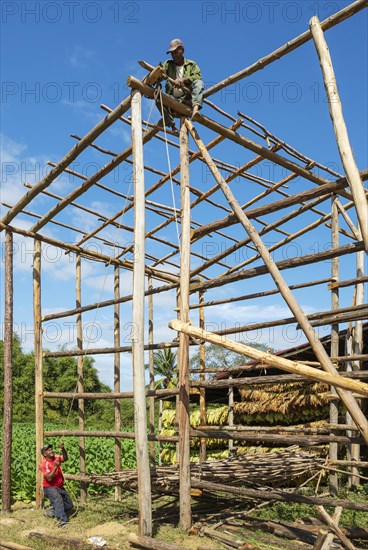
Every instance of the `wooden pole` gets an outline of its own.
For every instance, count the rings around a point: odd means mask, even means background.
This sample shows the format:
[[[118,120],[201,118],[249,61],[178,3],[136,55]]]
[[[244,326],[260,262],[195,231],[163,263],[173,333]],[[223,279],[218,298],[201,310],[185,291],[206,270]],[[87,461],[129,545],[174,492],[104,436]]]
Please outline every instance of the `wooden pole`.
[[[253,64],[246,68],[216,84],[207,89],[204,93],[205,98],[236,82],[258,71],[309,41],[311,38],[311,32],[308,30],[289,41],[285,44],[264,57],[258,60]],[[323,21],[321,24],[324,30],[329,29],[349,17],[366,8],[366,0],[357,0],[342,9]]]
[[[81,265],[81,258],[78,253],[76,256],[76,306],[77,308],[81,307],[82,299],[81,293],[82,289],[81,280],[82,276]],[[78,374],[77,389],[79,393],[84,393],[84,375],[83,371],[85,355],[79,355],[77,359],[77,370]],[[79,458],[80,472],[86,472],[85,440],[82,435],[79,439]],[[82,314],[78,313],[76,317],[77,331],[77,350],[83,350],[83,337]],[[84,398],[78,398],[78,410],[79,430],[83,431],[85,428],[85,415]],[[85,503],[87,499],[87,488],[85,483],[81,481],[80,488],[80,496],[81,502]]]
[[[37,222],[32,226],[31,231],[36,232],[40,230],[43,226],[60,212],[76,198],[80,196],[101,179],[111,172],[132,154],[132,146],[129,146],[115,157],[79,186],[72,191],[57,204],[53,207]],[[148,141],[158,132],[158,128],[154,128],[144,135],[144,142]],[[79,242],[79,245],[96,234],[101,228],[98,229],[87,235]],[[121,215],[120,212],[102,224],[103,227]]]
[[[306,179],[311,181],[319,185],[328,184],[329,181],[310,172],[303,167],[247,138],[203,115],[197,113],[193,116],[193,120],[197,121],[221,135],[239,144],[257,154],[301,176]],[[190,109],[166,94],[162,94],[162,98],[164,105],[172,108],[179,113],[187,116],[191,115]],[[127,85],[152,98],[154,95],[154,90],[137,79],[129,75],[127,81]],[[346,197],[344,191],[339,192]]]
[[[272,258],[255,228],[251,223],[246,215],[243,211],[209,155],[193,126],[191,122],[187,119],[186,124],[189,129],[191,134],[216,180],[220,185],[223,192],[231,207],[256,247],[274,281],[279,289],[282,296],[297,320],[322,367],[325,371],[338,376],[338,373],[304,312],[295,298]],[[340,398],[343,402],[360,430],[364,439],[368,442],[368,421],[353,396],[349,393],[339,388],[337,391]]]
[[[338,248],[339,244],[339,224],[337,202],[337,196],[333,194],[331,208],[332,206],[332,226],[331,235],[332,249]],[[330,357],[335,357],[339,355],[339,327],[338,323],[331,324],[331,336]],[[339,424],[339,414],[338,403],[331,400],[329,414],[329,419],[331,424]],[[331,267],[331,277],[333,282],[339,282],[339,257],[332,258]],[[330,472],[329,475],[329,490],[333,495],[337,495],[338,491],[338,478],[336,473]],[[331,289],[331,307],[334,311],[339,308],[339,287]],[[338,443],[330,443],[329,448],[329,459],[333,461],[338,459]],[[330,389],[331,393],[337,395],[335,388],[332,386]],[[335,369],[337,366],[335,363]]]
[[[43,445],[43,369],[42,346],[41,304],[41,242],[35,239],[34,244],[33,273],[33,306],[34,328],[34,349],[35,371],[35,420],[36,464],[40,463],[41,455],[40,451]],[[41,508],[43,499],[42,480],[42,474],[37,467],[36,476],[36,493],[35,497],[36,503],[36,508]]]
[[[205,371],[205,357],[206,353],[205,346],[205,342],[201,339],[199,350],[199,367],[200,372],[199,377],[201,384],[205,381],[206,376]],[[200,388],[200,395],[199,399],[200,409],[200,420],[201,424],[207,424],[206,415],[206,392],[205,388]],[[205,292],[201,291],[199,293],[199,302],[200,306],[199,311],[199,327],[204,330],[205,324],[205,311],[203,305]],[[201,437],[200,442],[200,462],[202,463],[207,460],[206,451],[206,439]]]
[[[77,156],[81,153],[105,130],[112,124],[123,114],[127,111],[130,105],[130,96],[124,100],[107,116],[103,119],[93,128],[68,152],[54,169],[50,172],[27,193],[23,196],[13,208],[3,217],[2,222],[7,225],[33,198],[50,185]]]
[[[235,342],[231,340],[208,331],[202,330],[191,325],[190,322],[184,323],[178,320],[173,320],[169,322],[169,327],[176,331],[183,332],[188,335],[198,339],[202,339],[213,344],[218,345],[236,353],[238,353],[257,360],[262,364],[273,367],[306,377],[321,382],[361,394],[362,395],[368,396],[368,384],[341,376],[337,374],[325,372],[298,362],[264,352],[258,350],[249,346]]]
[[[180,519],[181,528],[188,531],[191,527],[190,462],[190,444],[189,431],[190,427],[189,414],[189,338],[186,334],[180,333],[179,340],[179,350],[178,354],[179,364],[179,443],[180,450],[179,455]],[[180,161],[181,167],[180,171],[181,187],[181,211],[182,229],[180,255],[180,300],[179,304],[180,320],[187,323],[189,319],[189,295],[190,273],[190,204],[188,146],[188,130],[182,118],[180,134]]]
[[[360,229],[365,246],[366,251],[368,252],[368,204],[365,192],[353,154],[348,135],[343,114],[341,101],[339,95],[331,58],[318,17],[315,16],[310,19],[310,28],[319,59],[324,81],[329,108],[330,115],[333,125],[340,156],[354,200]]]
[[[358,320],[355,324],[352,343],[353,347],[353,355],[358,356],[363,353],[363,328],[362,321]],[[365,256],[364,252],[358,252],[356,256],[357,272],[357,279],[364,277],[365,260]],[[356,306],[362,305],[364,298],[364,283],[357,283],[355,288]],[[354,443],[351,448],[351,458],[356,461],[360,461],[360,445]],[[360,371],[360,361],[352,359],[352,371]],[[353,486],[358,486],[360,482],[358,477],[352,477],[351,482]],[[357,474],[359,473],[358,468],[352,466],[351,472]]]
[[[326,531],[325,536],[321,536],[320,538],[321,542],[320,546],[317,546],[318,536],[314,548],[313,546],[313,550],[330,550],[334,538],[334,534],[331,532]],[[332,517],[333,522],[337,525],[338,525],[343,508],[340,506],[336,508]],[[323,530],[322,528],[319,533]]]
[[[229,405],[228,422],[229,426],[232,427],[234,426],[234,387],[230,385],[228,392],[228,407]],[[234,440],[230,438],[229,439],[228,444],[228,449],[229,456],[230,458],[233,454],[234,444]],[[233,378],[231,374],[230,373],[229,377],[231,380]]]
[[[148,343],[153,345],[154,341],[153,323],[154,321],[153,298],[152,293],[148,295]],[[155,380],[154,367],[154,354],[153,349],[150,349],[148,354],[149,356],[149,386],[151,391],[154,391]],[[152,436],[155,432],[155,399],[153,396],[149,398],[149,417],[150,433]],[[154,466],[156,462],[155,455],[155,441],[150,441],[150,462],[151,466]],[[152,290],[153,286],[152,278],[149,275],[148,280],[148,290]],[[159,444],[159,452],[161,450]]]
[[[107,264],[119,265],[128,269],[133,270],[133,262],[126,260],[119,260],[103,254],[101,254],[93,250],[85,249],[72,244],[59,241],[50,237],[12,226],[5,225],[0,222],[0,230],[5,229],[24,236],[32,238],[60,248],[69,252],[79,253],[84,257],[88,257],[89,259],[103,262]],[[146,273],[149,274],[156,278],[175,283],[178,281],[178,278],[168,274],[160,270],[151,268],[150,266],[145,266]]]
[[[5,237],[5,285],[4,292],[5,296],[4,307],[4,394],[3,417],[2,463],[2,513],[7,513],[11,511],[11,465],[12,443],[13,392],[12,376],[13,370],[12,354],[13,350],[13,236],[11,232],[7,231]]]
[[[346,337],[346,353],[351,356],[351,360],[346,363],[346,371],[350,373],[358,371],[360,367],[360,361],[352,359],[357,351],[362,351],[362,344],[363,340],[362,325],[361,321],[357,321],[354,327],[352,322],[349,323]],[[354,289],[353,298],[353,307],[359,307],[364,297],[364,285],[360,283],[357,283]],[[348,458],[352,461],[360,461],[360,445],[353,444],[348,447]],[[357,269],[357,278],[359,279],[364,273],[364,252],[359,252],[356,257]],[[351,471],[354,476],[349,478],[347,482],[348,487],[359,485],[359,471],[357,467],[353,466]],[[346,419],[347,423],[351,424],[351,418],[348,412],[346,414]],[[346,433],[351,436],[351,430]],[[361,235],[358,229],[359,236]]]
[[[114,266],[114,297],[115,301],[114,308],[114,348],[120,348],[120,305],[118,301],[120,297],[120,271],[118,266]],[[114,393],[120,393],[121,372],[120,353],[115,350],[114,357]],[[120,438],[115,438],[114,445],[114,460],[115,470],[118,471],[121,469],[121,442]],[[117,398],[114,402],[114,419],[115,431],[119,431],[121,428],[121,413],[120,402]],[[117,486],[115,489],[115,501],[121,501],[121,487]]]
[[[252,208],[247,213],[248,219],[254,219],[259,216],[276,212],[294,205],[302,204],[320,197],[326,197],[337,190],[342,189],[347,185],[346,179],[342,179],[335,182],[331,182],[324,184],[319,187],[315,187],[283,198],[276,201]],[[216,230],[238,223],[238,219],[232,212],[224,218],[223,218],[199,227],[192,231],[192,240],[196,240]],[[315,204],[323,201],[317,201]]]
[[[333,520],[325,510],[323,506],[317,506],[317,511],[320,516],[333,531],[340,540],[344,547],[350,550],[356,550],[356,548],[349,540],[337,525],[337,521],[333,521]]]
[[[138,92],[133,92],[131,104],[132,118],[132,139],[133,161],[134,193],[134,256],[133,281],[133,314],[132,318],[136,333],[133,342],[133,382],[135,407],[136,449],[138,480],[139,518],[139,535],[152,535],[152,521],[151,486],[148,450],[147,423],[144,370],[144,302],[145,280],[145,206],[144,184],[143,151],[141,114],[142,95]]]

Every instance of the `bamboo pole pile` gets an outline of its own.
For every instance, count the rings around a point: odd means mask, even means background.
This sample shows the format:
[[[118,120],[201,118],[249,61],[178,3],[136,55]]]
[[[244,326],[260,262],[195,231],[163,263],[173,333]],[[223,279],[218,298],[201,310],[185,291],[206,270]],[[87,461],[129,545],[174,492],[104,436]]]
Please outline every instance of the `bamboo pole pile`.
[[[250,453],[219,461],[205,461],[201,463],[190,463],[190,475],[192,480],[211,482],[224,486],[228,485],[253,487],[257,485],[264,487],[276,487],[289,485],[305,476],[314,474],[322,469],[325,460],[312,452],[304,451],[296,446],[264,455],[257,453]],[[177,465],[151,468],[151,482],[153,491],[165,493],[179,493],[179,470]],[[118,486],[125,490],[138,491],[138,479],[137,470],[128,469],[117,472],[98,474],[89,474],[89,480],[93,483],[99,483],[111,486]]]

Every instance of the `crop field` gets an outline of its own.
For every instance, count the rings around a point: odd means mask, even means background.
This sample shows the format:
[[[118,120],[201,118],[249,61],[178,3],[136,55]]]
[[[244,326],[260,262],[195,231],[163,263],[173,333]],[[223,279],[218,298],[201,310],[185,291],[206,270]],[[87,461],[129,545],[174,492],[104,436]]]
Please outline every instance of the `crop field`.
[[[35,493],[35,484],[36,478],[35,473],[37,468],[35,450],[35,424],[15,423],[13,427],[12,468],[12,500],[33,500]],[[114,461],[114,441],[110,438],[90,437],[85,439],[86,453],[86,473],[94,472],[99,473],[115,470]],[[79,442],[77,437],[67,437],[64,441],[69,457],[67,462],[63,468],[64,473],[79,474]],[[122,468],[134,468],[136,464],[134,440],[121,440],[122,450]],[[91,484],[88,488],[89,494],[99,494],[114,491],[110,488]],[[66,487],[72,494],[77,492],[78,483],[67,480]],[[47,442],[54,443],[54,449],[57,450],[60,442],[60,438],[48,438]],[[45,430],[60,430],[60,426],[46,425]],[[41,454],[38,463],[42,459]]]

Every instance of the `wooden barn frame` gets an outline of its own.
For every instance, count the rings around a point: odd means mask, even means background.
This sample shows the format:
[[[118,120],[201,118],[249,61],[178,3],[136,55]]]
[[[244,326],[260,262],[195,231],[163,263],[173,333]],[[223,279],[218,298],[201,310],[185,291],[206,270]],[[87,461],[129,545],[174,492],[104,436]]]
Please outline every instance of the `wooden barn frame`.
[[[368,464],[359,460],[359,446],[368,444],[368,421],[361,408],[368,393],[368,384],[364,382],[368,354],[363,353],[363,322],[367,317],[363,286],[368,279],[364,272],[364,259],[368,249],[368,212],[367,195],[362,182],[368,178],[368,170],[358,171],[350,146],[330,57],[323,32],[367,7],[367,0],[358,0],[321,23],[314,17],[308,30],[250,66],[207,89],[204,94],[207,111],[213,110],[217,119],[198,113],[190,120],[191,108],[162,93],[162,102],[181,116],[179,164],[166,173],[145,164],[144,145],[156,138],[177,149],[178,143],[162,136],[163,129],[151,124],[147,131],[142,131],[142,96],[153,98],[155,93],[150,78],[153,68],[147,63],[141,63],[150,73],[143,81],[130,76],[127,81],[132,93],[113,110],[103,105],[108,114],[82,138],[76,137],[77,143],[51,171],[7,211],[0,223],[0,229],[5,232],[5,332],[3,462],[2,511],[10,511],[12,421],[13,241],[14,234],[34,240],[33,279],[35,377],[36,383],[36,451],[38,457],[45,437],[77,435],[80,439],[80,470],[85,471],[85,438],[91,435],[115,438],[115,467],[120,470],[120,440],[125,437],[136,438],[140,535],[152,535],[151,474],[154,441],[163,440],[177,442],[179,457],[180,500],[180,522],[183,529],[190,529],[191,519],[190,438],[200,436],[202,453],[205,457],[206,421],[206,389],[215,384],[230,388],[244,381],[236,378],[214,382],[205,379],[205,343],[209,342],[243,354],[260,364],[329,384],[335,397],[331,402],[330,428],[335,434],[320,436],[330,447],[330,463],[342,464],[336,458],[339,441],[349,446],[351,460],[343,463],[356,473]],[[302,154],[245,115],[236,118],[209,101],[210,96],[263,68],[311,40],[315,43],[327,92],[329,109],[345,174],[339,174]],[[42,271],[42,244],[54,246],[76,257],[75,296],[77,306],[73,309],[44,315],[41,309]],[[217,304],[239,302],[280,293],[291,312],[291,318],[211,331],[205,330],[205,310]],[[94,185],[104,192],[125,199],[125,205],[110,218],[94,211],[98,223],[91,233],[64,223],[65,228],[82,236],[76,244],[59,241],[40,231],[52,224],[62,224],[54,218],[68,208],[87,209],[76,201]],[[231,334],[297,322],[308,341],[315,360],[303,362],[264,352],[227,338]],[[112,300],[91,304],[82,304],[82,259],[113,266],[115,295]],[[43,356],[58,357],[67,355],[78,357],[77,393],[45,393],[43,386]],[[86,349],[83,344],[82,317],[85,312],[114,306],[114,347]],[[114,388],[111,394],[90,394],[83,390],[83,356],[87,354],[112,354],[114,358]],[[270,252],[319,227],[330,223],[332,245],[328,250],[275,262]],[[45,432],[43,422],[43,400],[56,398],[79,399],[79,430]],[[42,326],[49,321],[75,315],[77,330],[77,349],[45,352],[42,345]],[[165,348],[178,348],[179,381],[177,389],[154,390],[152,352]],[[85,399],[114,399],[115,429],[109,432],[87,431],[84,420]],[[154,341],[154,296],[175,289],[178,301],[172,304],[173,318],[169,327],[174,331],[172,342]],[[177,395],[178,432],[175,438],[154,434],[154,399]],[[264,275],[270,275],[276,287],[225,299],[205,301],[205,291]],[[331,296],[331,310],[306,315],[292,291],[324,284]],[[122,121],[131,125],[132,144],[118,154],[94,143],[112,124]],[[99,182],[103,177],[111,173],[124,161],[133,165],[134,196],[127,196]],[[282,274],[284,270],[315,264],[331,259],[331,273],[324,278],[288,284]],[[134,209],[134,226],[127,228],[135,236],[133,245],[120,246],[99,235],[107,227],[120,227],[120,215]],[[89,147],[111,159],[90,177],[79,174],[68,167]],[[212,157],[210,150],[225,140],[247,150],[253,156],[239,167]],[[246,172],[266,159],[286,169],[289,174],[278,182],[268,182]],[[120,346],[120,304],[132,302],[132,321],[135,331],[131,346]],[[149,197],[170,181],[181,187],[180,210],[153,200]],[[248,179],[263,189],[242,206],[229,183],[238,177]],[[204,191],[191,183],[190,169],[193,161],[205,163],[214,178],[214,185]],[[135,434],[121,431],[119,400],[135,397]],[[62,173],[71,173],[82,182],[66,196],[58,196],[47,191],[51,183]],[[122,392],[120,385],[120,355],[131,352],[133,368],[133,392]],[[189,423],[190,385],[200,390],[201,429],[191,430]],[[219,237],[227,242],[226,248],[209,258],[202,255],[199,244],[204,237]],[[201,351],[200,379],[191,384],[189,376],[189,346],[198,346]],[[57,199],[56,205],[40,217],[27,210],[32,201],[42,195]],[[317,214],[316,220],[290,234],[283,229],[284,224],[308,211]],[[339,258],[346,255],[356,258],[356,276],[348,279],[339,271]],[[202,203],[209,206],[214,214],[209,223],[197,223],[193,218],[194,208]],[[133,271],[133,294],[121,294],[119,278],[122,270]],[[349,351],[342,355],[339,351],[339,323],[349,323]],[[114,247],[116,254],[110,255],[88,248],[87,241],[93,237]],[[323,325],[331,328],[330,354],[326,352],[314,327]],[[167,240],[165,228],[176,222],[181,224],[180,246]],[[244,247],[252,251],[252,257],[233,265],[228,261],[229,255]],[[351,307],[339,308],[339,291],[343,288],[354,289]],[[298,176],[310,186],[306,190],[289,193],[284,189]],[[17,226],[18,214],[26,214],[37,218],[30,231]],[[147,232],[145,224],[147,208],[163,220]],[[337,404],[340,400],[348,412],[350,421],[339,426]],[[198,133],[203,125],[217,135],[205,146]],[[144,364],[147,350],[150,358],[150,391],[145,388]],[[268,249],[262,237],[272,231],[282,239]],[[223,232],[239,223],[246,232],[239,238]],[[153,256],[147,249],[150,242],[162,247],[162,255]],[[147,434],[146,397],[150,399],[151,434]],[[219,189],[226,198],[227,208],[211,198]],[[36,502],[42,506],[41,477],[38,472]],[[213,266],[223,266],[226,272],[210,276],[205,273]],[[157,181],[150,187],[144,186],[147,173],[157,175]],[[321,211],[319,204],[331,199],[330,211]],[[149,332],[145,335],[145,302],[148,310]],[[256,134],[258,142],[244,136],[242,130]],[[199,150],[189,151],[189,134]],[[221,437],[232,439],[231,424]],[[243,429],[236,437],[246,439],[250,432]],[[198,326],[192,321],[197,309],[200,313]],[[268,214],[276,214],[270,223],[261,218]],[[87,489],[81,481],[81,497],[85,498]],[[340,236],[350,239],[348,244],[339,244]],[[346,433],[341,440],[335,435],[338,430]],[[196,259],[197,268],[191,269],[191,257]],[[347,225],[347,230],[340,226],[340,219]],[[123,117],[131,109],[131,118]]]

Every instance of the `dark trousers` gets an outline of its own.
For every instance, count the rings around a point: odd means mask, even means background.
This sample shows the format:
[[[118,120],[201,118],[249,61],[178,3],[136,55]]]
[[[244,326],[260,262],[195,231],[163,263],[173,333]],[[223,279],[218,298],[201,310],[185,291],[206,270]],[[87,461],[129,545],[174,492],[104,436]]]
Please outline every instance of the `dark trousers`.
[[[64,488],[52,487],[44,487],[44,494],[50,501],[54,509],[56,518],[61,522],[68,522],[67,512],[73,509],[73,504],[71,499],[68,493]]]

